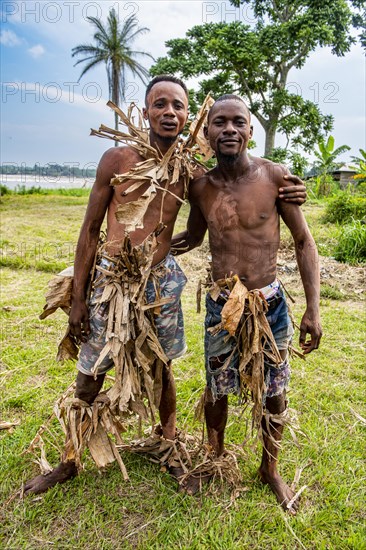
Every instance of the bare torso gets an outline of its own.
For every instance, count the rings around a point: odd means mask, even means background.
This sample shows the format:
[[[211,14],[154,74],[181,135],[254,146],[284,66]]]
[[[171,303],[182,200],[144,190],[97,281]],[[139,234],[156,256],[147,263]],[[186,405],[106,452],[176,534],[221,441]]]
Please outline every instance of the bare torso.
[[[252,159],[245,173],[234,181],[225,181],[215,169],[204,176],[194,185],[193,199],[200,209],[207,223],[212,259],[213,278],[217,279],[236,274],[240,276],[249,289],[264,287],[276,278],[276,261],[280,235],[279,226],[279,216],[276,204],[283,174],[281,167],[262,159]]]
[[[155,197],[149,206],[143,220],[144,227],[128,233],[134,246],[139,244],[150,234],[154,231],[160,221],[162,221],[166,227],[159,236],[159,246],[154,257],[154,264],[158,263],[168,254],[171,244],[171,239],[175,221],[181,205],[180,201],[172,195],[158,190]],[[117,221],[116,216],[116,212],[119,206],[133,201],[137,200],[148,187],[148,182],[138,189],[126,195],[123,194],[133,182],[130,181],[114,187],[113,194],[109,203],[107,213],[107,240],[110,244],[108,250],[111,255],[115,255],[118,251],[118,247],[125,235],[125,225]],[[137,162],[141,162],[143,159],[137,152],[130,148],[122,148],[115,154],[121,157],[115,169],[114,173],[122,173],[126,172],[135,166]],[[184,183],[181,179],[176,185],[169,185],[168,189],[178,197],[183,199],[184,191]],[[109,176],[113,177],[113,173]]]

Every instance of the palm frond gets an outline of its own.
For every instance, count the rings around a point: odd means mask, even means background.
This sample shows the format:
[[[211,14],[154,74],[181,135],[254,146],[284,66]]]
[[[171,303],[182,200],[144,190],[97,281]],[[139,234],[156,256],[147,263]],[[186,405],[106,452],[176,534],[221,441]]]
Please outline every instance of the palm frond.
[[[125,99],[126,74],[127,70],[131,71],[134,77],[137,77],[145,83],[150,72],[144,66],[135,59],[138,56],[144,56],[154,60],[153,56],[147,52],[139,51],[133,51],[130,46],[131,42],[139,35],[150,30],[146,27],[139,27],[137,18],[133,15],[129,16],[123,23],[119,19],[113,7],[109,12],[105,26],[101,20],[96,17],[88,17],[87,20],[97,29],[93,37],[97,46],[90,44],[83,44],[72,48],[72,57],[82,55],[86,56],[76,62],[75,66],[81,63],[86,63],[80,75],[79,80],[92,68],[103,61],[106,65],[109,93],[114,102],[118,104],[120,97]]]

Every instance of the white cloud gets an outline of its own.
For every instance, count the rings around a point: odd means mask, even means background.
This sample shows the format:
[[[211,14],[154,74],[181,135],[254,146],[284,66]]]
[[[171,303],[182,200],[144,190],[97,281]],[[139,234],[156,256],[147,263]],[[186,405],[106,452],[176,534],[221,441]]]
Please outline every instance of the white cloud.
[[[19,38],[13,31],[9,30],[2,30],[0,34],[0,43],[4,45],[5,46],[11,47],[16,46],[21,44],[21,40]]]
[[[44,47],[40,44],[38,44],[28,49],[28,53],[35,59],[37,59],[42,56],[45,52],[45,51]]]

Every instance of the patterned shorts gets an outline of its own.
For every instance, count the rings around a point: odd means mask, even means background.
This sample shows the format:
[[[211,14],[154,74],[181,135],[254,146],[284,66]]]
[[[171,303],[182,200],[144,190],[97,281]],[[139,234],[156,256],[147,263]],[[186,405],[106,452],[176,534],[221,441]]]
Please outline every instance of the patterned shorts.
[[[154,315],[154,323],[159,341],[165,353],[170,360],[179,357],[185,353],[186,349],[183,318],[180,297],[187,280],[183,272],[173,256],[169,254],[165,259],[153,268],[153,274],[147,282],[145,294],[147,303],[152,303],[156,300],[155,284],[159,286],[160,298],[171,298],[170,302],[161,306],[159,315]],[[105,333],[108,317],[108,303],[97,304],[97,300],[104,291],[99,285],[92,294],[89,305],[90,333],[87,341],[81,346],[77,369],[84,374],[93,376],[92,370],[106,342]],[[97,374],[103,374],[113,368],[113,360],[107,356],[99,366]],[[110,262],[102,258],[101,266],[106,268],[110,267]]]
[[[228,365],[224,368],[225,361],[231,354],[237,343],[233,336],[226,339],[229,335],[226,330],[222,330],[213,336],[207,329],[215,326],[221,322],[221,312],[225,304],[225,300],[214,301],[208,293],[206,299],[205,340],[205,362],[207,386],[210,388],[215,399],[232,393],[238,395],[240,394],[239,358],[239,352],[235,351]],[[268,301],[269,308],[266,315],[279,351],[287,350],[292,338],[294,330],[288,312],[286,300],[282,289],[278,288],[276,292]],[[264,363],[265,371],[265,382],[267,390],[263,398],[276,396],[281,394],[287,388],[290,376],[290,369],[288,357],[277,366],[272,363],[265,357]]]

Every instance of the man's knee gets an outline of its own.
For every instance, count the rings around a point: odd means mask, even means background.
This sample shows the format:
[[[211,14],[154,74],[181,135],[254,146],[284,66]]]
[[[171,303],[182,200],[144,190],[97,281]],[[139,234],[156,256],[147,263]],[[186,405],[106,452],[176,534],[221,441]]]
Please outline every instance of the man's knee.
[[[286,408],[287,405],[286,400],[286,391],[283,391],[280,395],[269,397],[266,398],[266,408],[270,413],[275,414],[279,414],[283,412]]]
[[[98,375],[96,379],[92,376],[86,375],[79,371],[77,376],[76,383],[75,397],[76,397],[90,404],[92,403],[98,394],[103,384],[103,382],[106,374]]]

